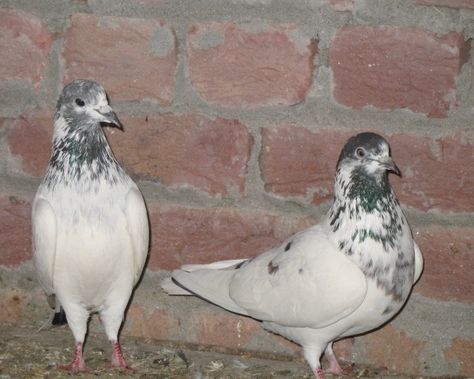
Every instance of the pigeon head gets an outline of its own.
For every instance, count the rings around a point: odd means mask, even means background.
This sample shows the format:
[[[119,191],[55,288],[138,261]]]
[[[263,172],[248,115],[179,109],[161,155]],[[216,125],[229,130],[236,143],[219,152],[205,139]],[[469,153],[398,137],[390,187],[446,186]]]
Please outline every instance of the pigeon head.
[[[401,172],[391,157],[390,152],[390,147],[387,141],[378,134],[369,132],[364,132],[351,137],[346,143],[340,154],[337,166],[338,169],[348,168],[355,174],[366,175],[375,179],[386,178],[387,173],[391,172],[401,177]]]
[[[113,125],[123,130],[123,127],[118,118],[108,103],[107,96],[103,87],[99,84],[93,81],[87,80],[75,80],[65,86],[58,100],[56,110],[56,118],[63,117],[68,124],[81,128],[95,127],[101,123],[105,123]]]

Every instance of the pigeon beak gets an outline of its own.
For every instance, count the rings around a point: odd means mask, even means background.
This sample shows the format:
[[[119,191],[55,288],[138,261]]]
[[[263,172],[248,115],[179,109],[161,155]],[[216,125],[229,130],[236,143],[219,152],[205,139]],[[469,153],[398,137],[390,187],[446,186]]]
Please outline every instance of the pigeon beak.
[[[101,122],[112,124],[114,125],[121,130],[123,130],[123,126],[122,124],[115,113],[109,105],[105,105],[107,106],[103,106],[98,109],[96,109],[96,111],[101,117]]]
[[[386,170],[395,174],[401,177],[402,175],[400,170],[391,157],[385,157],[387,158],[380,159],[379,162]]]

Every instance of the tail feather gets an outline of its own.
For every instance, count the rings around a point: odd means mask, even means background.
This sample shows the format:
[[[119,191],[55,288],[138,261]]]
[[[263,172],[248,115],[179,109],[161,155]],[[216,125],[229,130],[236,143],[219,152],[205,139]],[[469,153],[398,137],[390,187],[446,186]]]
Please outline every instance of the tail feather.
[[[212,263],[206,264],[190,264],[181,266],[180,269],[189,272],[195,271],[203,269],[211,269],[215,270],[232,268],[232,267],[236,266],[244,261],[248,260],[246,258],[244,259],[238,259],[218,261]]]
[[[161,287],[166,293],[170,295],[185,296],[193,295],[194,294],[190,292],[185,289],[176,283],[171,277],[168,277],[161,281]]]
[[[59,326],[67,324],[67,317],[65,312],[63,308],[61,306],[59,312],[55,312],[52,322],[52,325]]]
[[[248,315],[247,311],[234,302],[229,295],[229,286],[235,272],[234,270],[224,269],[217,270],[213,269],[201,269],[189,272],[182,270],[174,270],[171,277],[180,285],[193,294],[198,296],[227,310],[240,314]],[[231,267],[235,265],[234,263]]]

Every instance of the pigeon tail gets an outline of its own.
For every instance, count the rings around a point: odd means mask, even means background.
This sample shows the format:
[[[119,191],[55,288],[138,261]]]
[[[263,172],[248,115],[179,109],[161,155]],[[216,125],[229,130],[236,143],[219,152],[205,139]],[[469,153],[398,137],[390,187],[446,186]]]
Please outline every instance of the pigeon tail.
[[[240,263],[241,264],[248,259],[234,259],[232,260],[228,260],[218,261],[208,264],[193,264],[183,265],[180,269],[187,272],[191,272],[204,269],[211,269],[216,270],[230,268],[238,268]],[[193,295],[195,294],[187,290],[173,279],[174,278],[168,277],[161,281],[161,287],[168,295],[181,296],[186,296]]]
[[[59,326],[67,324],[67,319],[66,314],[63,308],[61,307],[59,311],[60,312],[55,312],[52,322],[52,325]]]
[[[172,272],[172,278],[180,285],[193,294],[198,296],[212,303],[232,312],[244,315],[248,315],[247,311],[236,304],[229,294],[229,288],[235,272],[234,270],[224,269],[201,269],[189,272],[179,269]]]

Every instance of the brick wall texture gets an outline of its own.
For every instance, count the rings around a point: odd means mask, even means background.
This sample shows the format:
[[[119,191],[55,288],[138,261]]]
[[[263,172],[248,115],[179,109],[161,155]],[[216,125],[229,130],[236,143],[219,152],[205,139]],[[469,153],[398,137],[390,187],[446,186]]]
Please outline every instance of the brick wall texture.
[[[374,1],[354,0],[270,1],[250,0],[158,1],[150,0],[100,1],[46,0],[38,1],[0,1],[0,275],[21,275],[31,262],[31,202],[49,158],[54,106],[63,85],[76,78],[91,78],[103,84],[126,130],[106,130],[115,154],[142,189],[148,205],[152,229],[152,243],[146,277],[190,263],[255,255],[322,218],[333,195],[333,179],[337,157],[345,140],[354,133],[370,130],[384,135],[392,145],[392,155],[405,176],[390,179],[410,221],[426,261],[424,273],[401,317],[374,333],[335,344],[338,354],[349,361],[353,359],[412,374],[474,376],[474,78],[472,44],[474,33],[474,0],[417,0]],[[123,333],[244,350],[266,350],[299,355],[299,347],[261,330],[255,321],[223,312],[202,303],[191,318],[179,313],[187,299],[173,300],[167,306],[152,297],[140,303],[139,299],[130,309]],[[0,278],[0,320],[7,322],[20,321],[38,287],[7,286]]]

